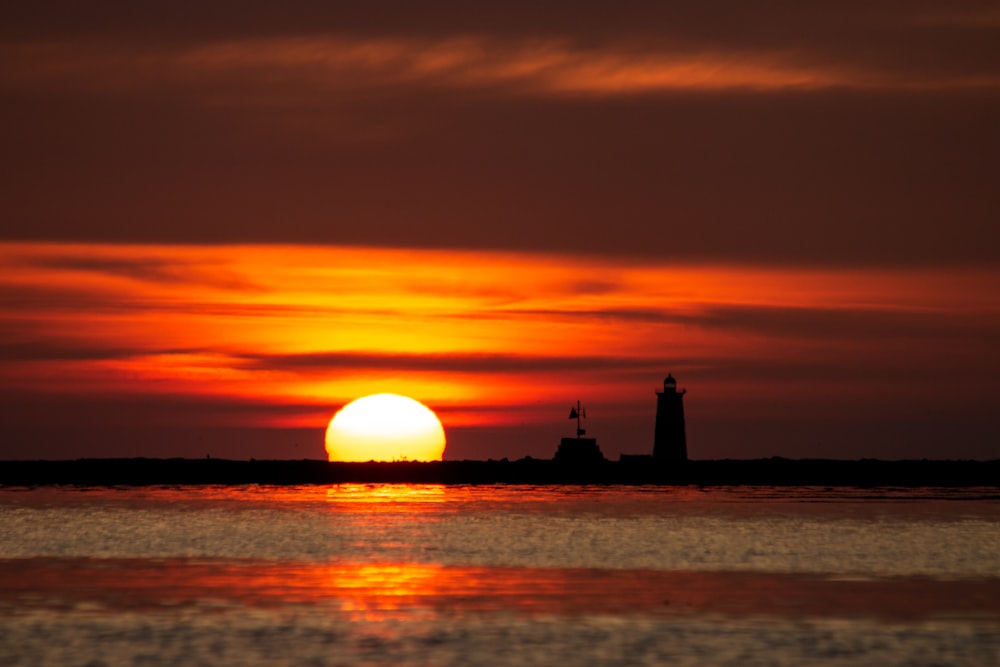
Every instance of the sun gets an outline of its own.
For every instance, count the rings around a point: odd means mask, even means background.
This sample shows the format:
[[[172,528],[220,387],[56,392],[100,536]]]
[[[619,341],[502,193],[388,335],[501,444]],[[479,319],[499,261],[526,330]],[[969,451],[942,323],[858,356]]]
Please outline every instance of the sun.
[[[421,403],[411,398],[395,394],[383,393],[363,397],[350,402],[335,414],[327,427],[325,444],[329,461],[394,461],[403,460],[418,461],[441,460],[446,444],[443,426],[435,413]]]

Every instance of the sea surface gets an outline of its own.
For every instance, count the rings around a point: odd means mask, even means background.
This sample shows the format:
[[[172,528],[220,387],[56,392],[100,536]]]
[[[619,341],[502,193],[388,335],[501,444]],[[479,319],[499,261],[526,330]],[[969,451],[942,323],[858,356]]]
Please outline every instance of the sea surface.
[[[892,489],[364,485],[296,487],[0,488],[0,666],[73,665],[800,665],[1000,665],[1000,492],[996,489]]]

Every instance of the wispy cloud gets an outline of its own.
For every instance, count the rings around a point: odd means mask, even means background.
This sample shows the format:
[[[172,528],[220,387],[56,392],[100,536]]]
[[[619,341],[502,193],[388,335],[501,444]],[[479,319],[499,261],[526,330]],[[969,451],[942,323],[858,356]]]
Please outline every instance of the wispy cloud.
[[[212,104],[258,103],[263,106],[295,108],[310,103],[336,104],[338,94],[393,96],[398,91],[420,88],[459,91],[492,90],[502,94],[555,96],[618,96],[693,91],[766,91],[844,89],[928,90],[998,88],[1000,73],[925,70],[826,58],[790,47],[769,50],[700,45],[641,45],[611,42],[588,46],[563,38],[509,40],[471,35],[442,38],[360,37],[330,35],[233,40],[189,46],[144,48],[133,44],[79,43],[12,44],[0,48],[0,82],[8,86],[73,89],[94,92],[170,87],[185,88]]]
[[[930,368],[948,368],[978,386],[1000,362],[994,350],[1000,319],[994,300],[1000,278],[994,271],[933,270],[806,270],[721,266],[642,264],[621,260],[587,260],[551,255],[290,246],[216,247],[7,244],[0,246],[0,359],[0,390],[50,393],[184,395],[216,400],[311,405],[317,414],[356,395],[388,390],[412,394],[446,408],[455,423],[475,423],[473,405],[493,404],[529,420],[538,405],[579,388],[613,403],[642,401],[663,370],[677,369],[711,387],[718,400],[740,394],[760,375],[759,396],[831,391],[827,385],[867,378],[859,393],[904,387]]]

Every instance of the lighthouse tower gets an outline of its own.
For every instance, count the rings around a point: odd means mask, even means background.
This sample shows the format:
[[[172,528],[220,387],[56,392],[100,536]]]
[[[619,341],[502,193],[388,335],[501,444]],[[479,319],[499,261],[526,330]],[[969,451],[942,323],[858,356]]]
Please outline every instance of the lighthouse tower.
[[[653,456],[657,461],[672,462],[683,462],[687,460],[687,453],[683,403],[683,399],[686,389],[678,392],[676,380],[669,373],[664,382],[663,392],[657,391],[657,409],[655,426]]]

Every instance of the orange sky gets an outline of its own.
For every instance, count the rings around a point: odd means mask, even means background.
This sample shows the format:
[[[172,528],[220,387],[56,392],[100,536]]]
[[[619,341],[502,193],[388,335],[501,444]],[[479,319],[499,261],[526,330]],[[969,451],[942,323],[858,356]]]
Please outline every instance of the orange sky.
[[[332,413],[349,400],[371,393],[394,392],[415,397],[437,410],[449,432],[449,457],[548,455],[555,438],[569,431],[563,414],[578,397],[589,407],[590,428],[610,453],[648,451],[655,388],[669,370],[691,391],[688,401],[692,454],[765,455],[789,451],[786,437],[748,447],[711,432],[714,424],[773,422],[787,409],[818,424],[802,454],[837,456],[843,443],[819,425],[828,420],[863,420],[879,409],[919,421],[936,403],[976,412],[998,366],[993,336],[1000,330],[1000,272],[988,270],[840,270],[668,264],[545,254],[303,246],[182,246],[9,243],[0,246],[0,291],[3,295],[1,391],[20,400],[86,399],[102,405],[83,422],[124,422],[156,429],[168,426],[300,428],[320,435]],[[144,399],[147,408],[133,418],[129,403]],[[299,452],[275,446],[272,456],[293,456]],[[483,437],[500,431],[506,444]],[[65,443],[65,455],[86,454]],[[175,405],[178,396],[199,406]]]
[[[457,0],[195,2],[38,0],[5,8],[0,39],[0,416],[10,432],[0,442],[0,458],[149,455],[322,458],[322,427],[336,408],[361,394],[388,391],[412,395],[434,407],[446,423],[450,458],[550,456],[559,436],[573,432],[563,415],[580,398],[606,454],[649,451],[653,390],[669,370],[686,386],[691,456],[1000,457],[1000,404],[997,397],[1000,220],[1000,25],[995,0],[957,0],[939,5],[903,0],[774,0],[765,7],[735,0],[677,3],[646,0],[474,3]]]

